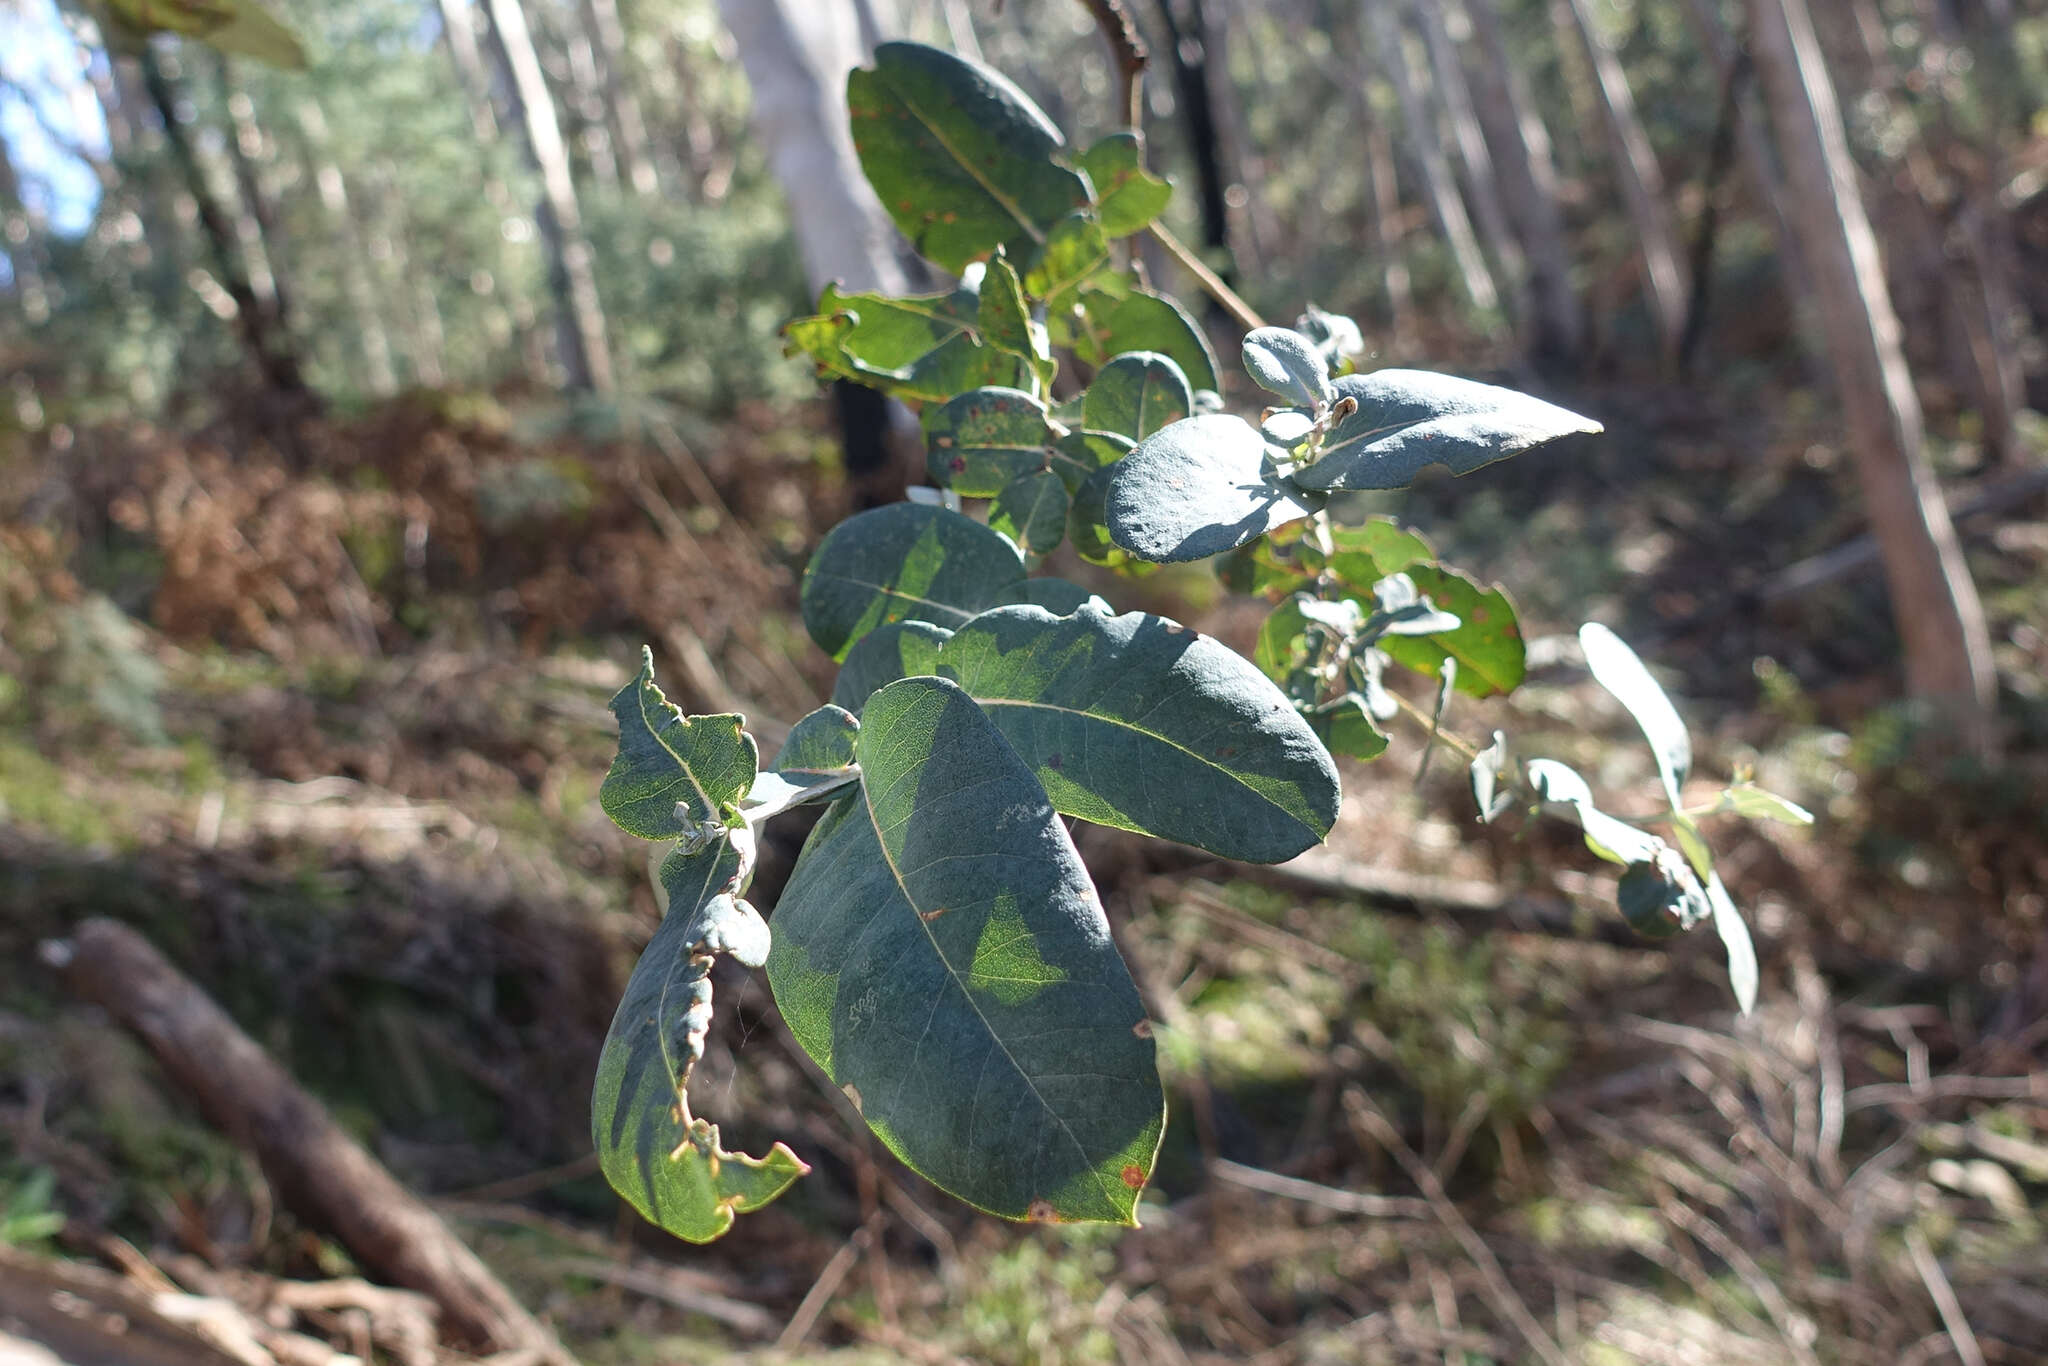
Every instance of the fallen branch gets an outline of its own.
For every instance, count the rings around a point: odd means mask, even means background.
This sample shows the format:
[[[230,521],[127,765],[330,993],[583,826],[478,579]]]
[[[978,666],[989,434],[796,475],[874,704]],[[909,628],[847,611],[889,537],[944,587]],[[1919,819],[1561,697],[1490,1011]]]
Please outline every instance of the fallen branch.
[[[135,931],[109,919],[82,923],[73,939],[44,944],[44,960],[60,969],[72,993],[99,1006],[144,1043],[217,1128],[254,1154],[279,1198],[309,1224],[331,1231],[367,1269],[392,1283],[419,1291],[436,1302],[449,1333],[471,1345],[498,1351],[530,1350],[556,1362],[570,1359],[548,1330],[532,1317],[464,1243],[352,1138],[203,992]]]

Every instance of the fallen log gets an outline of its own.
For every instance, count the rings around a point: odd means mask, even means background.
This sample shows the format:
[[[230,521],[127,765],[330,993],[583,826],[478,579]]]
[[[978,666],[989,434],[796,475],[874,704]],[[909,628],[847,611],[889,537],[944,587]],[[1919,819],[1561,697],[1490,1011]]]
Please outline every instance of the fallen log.
[[[318,1100],[309,1095],[202,990],[162,957],[142,935],[115,920],[94,919],[81,924],[71,940],[45,943],[43,953],[76,996],[101,1007],[145,1044],[173,1079],[195,1099],[208,1121],[255,1156],[281,1202],[308,1224],[332,1232],[369,1273],[427,1296],[438,1306],[445,1333],[469,1347],[570,1361],[553,1334],[526,1311],[504,1285],[447,1226],[338,1126]]]

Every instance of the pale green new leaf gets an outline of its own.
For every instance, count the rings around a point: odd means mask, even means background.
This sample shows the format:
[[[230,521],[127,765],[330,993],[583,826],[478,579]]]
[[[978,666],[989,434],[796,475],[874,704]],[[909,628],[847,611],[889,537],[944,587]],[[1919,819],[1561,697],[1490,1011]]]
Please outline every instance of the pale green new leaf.
[[[754,739],[742,730],[743,720],[737,713],[689,718],[667,700],[654,680],[651,650],[644,650],[641,673],[611,700],[610,707],[620,722],[620,749],[601,786],[598,799],[606,814],[626,832],[645,839],[673,839],[693,834],[701,826],[722,820],[724,811],[746,794],[754,781],[758,755]]]

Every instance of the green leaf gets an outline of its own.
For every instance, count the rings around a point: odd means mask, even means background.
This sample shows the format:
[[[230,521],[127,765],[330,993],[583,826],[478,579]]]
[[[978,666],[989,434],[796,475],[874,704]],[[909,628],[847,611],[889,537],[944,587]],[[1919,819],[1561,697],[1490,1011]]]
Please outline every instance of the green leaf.
[[[1096,470],[1075,489],[1069,516],[1068,538],[1077,554],[1087,562],[1122,569],[1135,563],[1129,554],[1113,541],[1106,523],[1106,502],[1117,465]]]
[[[1008,388],[989,387],[970,390],[925,411],[922,423],[927,443],[927,470],[933,482],[968,497],[993,497],[1014,479],[1048,467],[1053,434],[1042,402],[1028,393]]]
[[[1420,563],[1435,564],[1435,551],[1421,535],[1401,528],[1391,517],[1374,517],[1357,526],[1336,525],[1331,528],[1334,553],[1328,558],[1328,567],[1340,582],[1361,593],[1369,593],[1372,586],[1382,578]]]
[[[1284,523],[1310,515],[1314,509],[1271,472],[1265,440],[1256,428],[1231,415],[1216,414],[1188,418],[1152,435],[1116,466],[1105,504],[1108,525],[1115,543],[1139,558],[1157,563],[1193,560],[1231,550]]]
[[[1262,387],[1301,408],[1316,409],[1335,398],[1327,362],[1310,338],[1286,328],[1264,327],[1249,332],[1242,343],[1242,363],[1247,373]]]
[[[1743,1014],[1747,1015],[1753,1012],[1759,985],[1759,969],[1754,945],[1749,930],[1717,872],[1707,876],[1706,895],[1712,911],[1715,928],[1722,941],[1727,955],[1732,991]]]
[[[813,640],[836,659],[844,660],[850,647],[870,631],[891,621],[918,620],[952,629],[986,608],[1013,600],[1024,578],[1024,564],[1016,546],[1002,535],[950,509],[903,503],[872,509],[843,521],[825,539],[806,568],[801,591],[802,616]]]
[[[246,56],[282,69],[303,70],[308,66],[307,54],[299,37],[254,0],[108,0],[108,12],[116,24],[138,35],[167,31],[198,39],[224,53]]]
[[[1542,799],[1571,806],[1581,826],[1587,846],[1597,857],[1626,866],[1655,859],[1660,851],[1669,852],[1670,846],[1662,839],[1599,810],[1584,779],[1568,766],[1553,760],[1541,759],[1529,762],[1524,769],[1531,785]]]
[[[1689,928],[1710,911],[1704,893],[1689,870],[1666,857],[1631,864],[1622,874],[1617,888],[1617,902],[1624,918],[1637,933],[1651,939],[1664,939]]]
[[[1686,814],[1673,808],[1672,817],[1673,832],[1677,845],[1700,878],[1707,878],[1713,874],[1713,857],[1711,848],[1695,822]]]
[[[832,703],[857,715],[872,692],[899,678],[935,674],[940,649],[952,631],[923,621],[909,620],[884,625],[861,637],[846,655],[832,692]]]
[[[602,1051],[593,1095],[592,1132],[601,1167],[609,1183],[649,1221],[690,1242],[709,1242],[729,1230],[737,1213],[755,1210],[772,1200],[809,1169],[787,1146],[777,1142],[764,1159],[723,1151],[716,1130],[702,1120],[687,1121],[681,1083],[686,1070],[685,1035],[708,1019],[709,981],[692,951],[710,929],[704,914],[716,901],[730,902],[727,891],[739,873],[739,857],[730,841],[690,857],[672,855],[663,872],[669,891],[669,910],[630,978]],[[701,1012],[701,1022],[685,1018]]]
[[[1331,754],[1363,761],[1379,758],[1389,746],[1389,740],[1373,719],[1366,699],[1356,692],[1350,692],[1313,711],[1308,718],[1314,732]]]
[[[1263,622],[1254,649],[1254,663],[1266,677],[1277,685],[1285,687],[1291,678],[1307,661],[1307,634],[1311,624],[1305,607],[1310,598],[1308,594],[1294,594],[1276,605]]]
[[[1018,259],[1029,259],[1061,218],[1091,203],[1088,181],[1057,160],[1065,144],[1057,128],[1014,84],[996,72],[933,47],[893,41],[876,47],[873,69],[857,69],[848,77],[847,94],[854,144],[866,176],[895,223],[923,255],[954,275],[1002,245]]]
[[[1321,354],[1332,371],[1342,373],[1353,368],[1349,358],[1365,350],[1363,335],[1356,322],[1348,316],[1327,312],[1310,303],[1296,323],[1296,330],[1309,339]]]
[[[601,786],[599,798],[603,810],[625,832],[645,839],[662,840],[690,836],[701,826],[722,821],[726,808],[738,802],[753,784],[758,756],[754,740],[741,729],[745,721],[737,713],[689,718],[666,698],[654,681],[651,650],[643,649],[641,674],[610,700],[620,727],[619,751]]]
[[[1082,863],[1046,795],[986,714],[958,687],[939,678],[910,678],[888,685],[868,700],[859,740],[861,793],[833,806],[811,836],[777,908],[769,976],[779,1008],[798,1042],[855,1103],[881,1140],[915,1171],[975,1207],[1007,1218],[1131,1223],[1162,1133],[1164,1105],[1149,1024]]]
[[[807,714],[792,726],[773,765],[774,771],[801,784],[813,783],[846,773],[855,763],[854,746],[860,723],[849,709],[828,703]]]
[[[1143,143],[1140,134],[1127,130],[1109,134],[1092,145],[1083,155],[1080,162],[1095,189],[1102,229],[1110,238],[1124,237],[1142,230],[1157,218],[1171,198],[1172,188],[1168,182],[1143,170]]]
[[[1138,288],[1120,296],[1100,289],[1083,291],[1079,300],[1082,315],[1073,325],[1072,346],[1086,363],[1101,366],[1117,355],[1138,351],[1160,352],[1172,358],[1195,390],[1218,388],[1215,357],[1205,336],[1189,316],[1168,297]]]
[[[1135,442],[1115,433],[1082,430],[1077,428],[1056,442],[1051,453],[1051,468],[1060,475],[1070,494],[1077,494],[1084,483],[1097,471],[1120,460],[1134,448]]]
[[[1085,394],[1083,413],[1085,428],[1116,433],[1138,442],[1167,426],[1188,417],[1192,410],[1192,392],[1179,366],[1167,355],[1149,352],[1120,354],[1099,370]]]
[[[1588,623],[1578,632],[1588,666],[1597,682],[1618,699],[1636,721],[1652,749],[1672,810],[1681,808],[1680,792],[1693,762],[1689,735],[1674,706],[1632,649],[1610,629],[1599,623]]]
[[[1018,274],[1000,249],[988,263],[981,284],[978,323],[985,342],[1024,359],[1035,375],[1040,392],[1048,392],[1055,373],[1044,328],[1032,322]]]
[[[1320,459],[1292,477],[1301,488],[1326,491],[1404,488],[1429,466],[1441,465],[1457,476],[1567,434],[1601,432],[1600,424],[1543,401],[1507,389],[1429,372],[1392,369],[1342,377],[1333,383],[1338,399],[1352,398],[1359,406],[1328,433]]]
[[[1512,603],[1500,588],[1483,589],[1456,570],[1413,564],[1403,571],[1436,607],[1459,618],[1460,625],[1451,630],[1423,636],[1390,636],[1378,642],[1380,648],[1405,666],[1427,674],[1438,674],[1446,657],[1459,662],[1458,689],[1476,698],[1508,693],[1521,684],[1526,672],[1526,650]]]
[[[1018,384],[1027,370],[1018,358],[982,342],[977,331],[979,300],[976,290],[966,285],[946,293],[895,298],[873,293],[848,294],[829,284],[821,295],[818,315],[791,321],[783,330],[791,348],[806,353],[825,376],[850,379],[911,401],[938,402],[973,387]]]
[[[1107,262],[1109,249],[1102,225],[1091,212],[1076,212],[1067,216],[1054,225],[1042,250],[1024,274],[1024,288],[1034,298],[1048,301],[1079,286]]]
[[[1136,612],[1113,617],[1085,609],[1060,618],[1035,606],[1013,606],[986,612],[958,630],[940,652],[939,671],[972,694],[1037,776],[1059,811],[1081,819],[1179,842],[1250,862],[1282,862],[1319,842],[1334,822],[1340,795],[1335,767],[1307,724],[1265,676],[1223,644],[1164,618]]]
[[[1801,826],[1814,824],[1812,813],[1787,799],[1748,783],[1738,783],[1724,790],[1717,801],[1717,808],[1751,819],[1760,819]]]
[[[1055,549],[1064,536],[1070,511],[1070,497],[1059,475],[1047,469],[1016,478],[999,492],[990,508],[989,526],[1013,539],[1028,556],[1042,556]]]

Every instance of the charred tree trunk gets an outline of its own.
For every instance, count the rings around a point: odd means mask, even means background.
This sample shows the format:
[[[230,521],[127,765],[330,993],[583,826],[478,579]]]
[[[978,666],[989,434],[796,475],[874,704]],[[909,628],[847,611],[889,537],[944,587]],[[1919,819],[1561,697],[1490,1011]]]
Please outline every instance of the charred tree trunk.
[[[1896,622],[1903,641],[1907,682],[1913,694],[1943,706],[1981,749],[1993,744],[1995,679],[1982,607],[1923,445],[1921,411],[1906,365],[1878,251],[1861,200],[1841,116],[1804,0],[1746,0],[1753,52],[1785,165],[1788,216],[1805,249],[1868,516],[1883,558]]]
[[[237,234],[232,218],[212,190],[194,144],[177,113],[177,94],[155,53],[145,47],[140,58],[145,85],[163,127],[164,135],[196,206],[198,218],[214,256],[222,288],[233,303],[238,330],[251,357],[268,386],[280,395],[301,396],[309,393],[298,358],[275,310],[262,302],[237,252]]]

